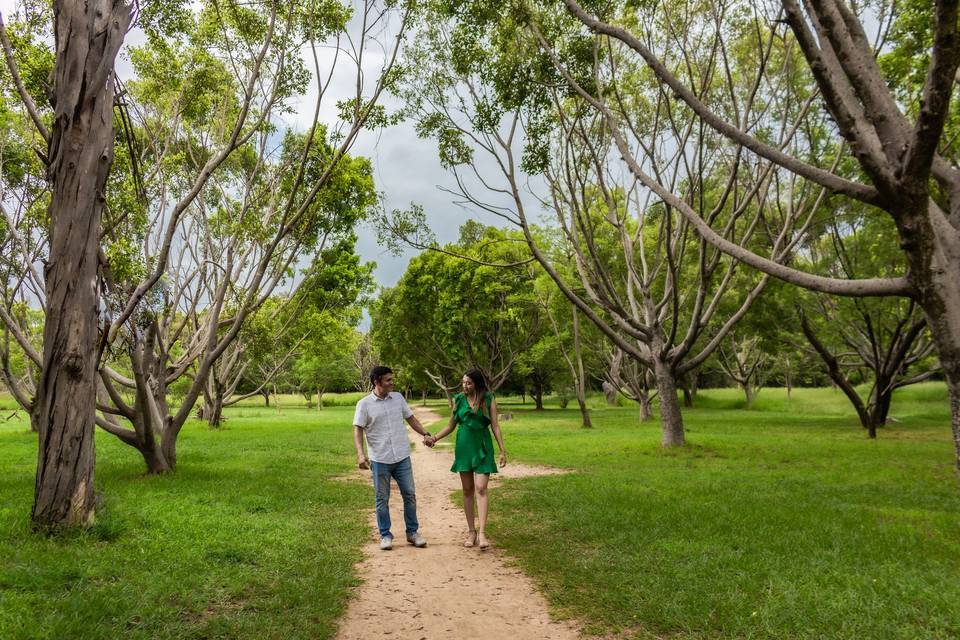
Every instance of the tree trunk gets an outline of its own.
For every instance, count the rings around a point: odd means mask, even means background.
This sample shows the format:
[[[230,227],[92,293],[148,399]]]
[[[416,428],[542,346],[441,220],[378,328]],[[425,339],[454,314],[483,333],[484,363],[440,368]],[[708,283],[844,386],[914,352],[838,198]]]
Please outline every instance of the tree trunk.
[[[317,404],[317,408],[318,412],[322,410],[323,397],[324,389],[318,387],[317,392],[318,397]]]
[[[543,384],[541,380],[536,380],[534,387],[533,396],[535,403],[535,411],[544,411],[543,402]]]
[[[211,429],[217,429],[222,426],[223,416],[223,397],[218,393],[213,399],[208,409],[207,418],[208,424]]]
[[[649,422],[653,417],[652,405],[649,393],[645,392],[641,394],[640,393],[638,402],[639,404],[640,422]]]
[[[43,365],[31,418],[39,434],[38,460],[32,518],[35,527],[48,530],[74,525],[88,526],[94,520],[94,427],[97,390],[98,292],[98,254],[104,198],[103,192],[113,157],[113,110],[114,92],[113,71],[116,57],[131,19],[131,6],[107,0],[90,0],[84,3],[59,1],[54,3],[55,62],[53,84],[54,121],[48,148],[48,175],[51,185],[49,254],[45,270],[47,315],[44,330]]]
[[[265,390],[261,392],[265,402],[265,407],[269,407],[270,405],[270,395],[269,391]]]
[[[745,394],[746,404],[746,408],[751,409],[755,399],[755,395],[754,390],[750,383],[746,382],[741,384],[741,386]]]
[[[149,446],[141,447],[137,447],[143,457],[149,474],[160,474],[172,471],[172,467],[167,461],[162,452],[162,448],[157,445],[155,440]]]
[[[907,272],[935,343],[949,391],[951,403],[951,425],[955,448],[955,467],[960,472],[960,381],[960,232],[926,193],[925,180],[913,185],[920,190],[895,219],[900,237],[900,244],[907,258]],[[956,210],[960,203],[953,201],[951,197],[951,217],[957,217]]]
[[[788,357],[785,361],[785,381],[787,400],[791,399],[792,391],[792,375],[790,359]]]
[[[155,428],[154,421],[149,411],[139,411],[134,415],[132,420],[137,437],[134,445],[143,457],[148,473],[153,474],[165,473],[172,470],[172,466],[165,456],[162,443],[157,440],[157,433],[159,429]],[[140,407],[139,401],[136,408]]]
[[[875,385],[875,396],[871,404],[869,413],[870,423],[867,427],[871,438],[876,438],[877,427],[882,427],[886,422],[891,404],[893,392],[890,388],[890,381],[879,377]]]
[[[175,433],[173,429],[169,428],[165,428],[162,433],[161,438],[161,451],[168,466],[168,470],[172,470],[176,467],[177,457],[177,437],[178,433]],[[169,423],[169,416],[167,420]]]
[[[663,447],[681,446],[685,445],[684,426],[677,394],[677,386],[675,374],[667,364],[655,359],[654,368],[660,403],[660,412],[662,432],[662,443]]]
[[[613,385],[606,381],[604,381],[602,385],[602,389],[605,397],[606,402],[608,406],[612,406],[616,405],[616,403],[618,392],[617,388]]]
[[[593,428],[592,422],[589,411],[586,405],[585,400],[578,391],[577,399],[582,418],[582,428]]]
[[[950,401],[951,411],[951,423],[954,439],[955,449],[957,452],[957,468],[960,472],[960,385],[948,379],[947,383]]]
[[[683,403],[685,407],[689,408],[693,407],[693,395],[688,385],[685,382],[681,387],[683,395]]]
[[[572,318],[574,345],[574,352],[576,364],[575,371],[575,388],[576,396],[582,417],[582,424],[583,428],[593,428],[592,421],[586,403],[586,382],[584,372],[580,332],[579,313],[575,305],[572,308]]]
[[[873,424],[868,410],[855,388],[843,374],[838,359],[820,341],[810,326],[805,316],[801,313],[800,318],[801,329],[807,339],[826,365],[828,374],[834,389],[840,388],[854,407],[862,426],[867,428],[871,438],[876,437],[876,430]]]
[[[426,406],[427,402],[427,394],[426,389],[422,390],[422,395],[421,406]]]
[[[212,429],[218,429],[222,424],[222,417],[224,401],[224,389],[222,384],[218,381],[214,379],[212,382],[213,388],[210,393],[204,393],[204,416],[208,423],[208,426]],[[211,377],[213,376],[213,372],[211,372]]]

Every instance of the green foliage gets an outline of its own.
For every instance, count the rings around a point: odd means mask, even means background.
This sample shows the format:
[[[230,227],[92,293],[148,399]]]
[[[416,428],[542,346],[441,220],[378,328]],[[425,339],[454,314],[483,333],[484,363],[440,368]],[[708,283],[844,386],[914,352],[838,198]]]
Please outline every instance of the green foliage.
[[[23,15],[14,15],[14,20],[10,22],[10,15],[5,14],[5,24],[12,48],[14,53],[13,57],[25,89],[41,113],[48,128],[52,119],[49,98],[49,83],[54,65],[54,53],[47,43],[47,38],[51,36],[52,14],[51,7],[43,3],[33,7]],[[5,62],[0,67],[0,81],[3,85],[3,92],[11,97],[11,102],[19,103],[20,99],[13,85],[10,73]]]
[[[307,396],[318,390],[322,393],[329,390],[340,391],[350,389],[357,376],[353,356],[354,352],[362,337],[349,325],[325,313],[315,314],[304,320],[311,328],[311,336],[304,344],[294,366],[294,375],[299,389]]]
[[[182,36],[190,32],[193,26],[193,16],[189,8],[188,3],[181,0],[148,0],[141,3],[138,18],[138,24],[150,38],[155,39],[166,37]]]
[[[886,77],[890,78],[891,87],[908,106],[911,112],[915,112],[918,93],[926,79],[926,71],[930,64],[933,41],[934,8],[932,3],[922,0],[897,1],[894,6],[889,6],[885,3],[879,3],[879,9],[885,13],[884,18],[893,17],[888,38],[889,43],[888,48],[879,58],[880,67]]]
[[[304,280],[299,288],[299,296],[305,298],[311,307],[322,310],[340,310],[347,313],[351,310],[355,311],[355,306],[366,302],[368,294],[372,291],[374,285],[373,276],[374,263],[362,263],[355,249],[356,237],[352,232],[340,238],[335,244],[320,251],[312,263],[303,273]]]
[[[151,39],[146,45],[129,49],[130,60],[136,76],[128,85],[132,94],[137,100],[150,105],[155,111],[158,118],[182,118],[184,123],[191,127],[203,127],[217,121],[228,122],[239,105],[234,92],[238,89],[236,81],[224,62],[199,43],[189,41],[187,46],[164,39]]]
[[[542,324],[528,288],[530,275],[525,265],[507,268],[492,265],[509,264],[525,258],[524,244],[516,235],[492,228],[480,229],[470,222],[462,228],[461,243],[426,252],[411,260],[405,273],[395,287],[383,291],[371,311],[372,320],[371,333],[376,347],[385,361],[419,377],[425,369],[450,381],[458,380],[464,371],[473,365],[481,368],[487,376],[502,382],[512,365],[513,358],[535,341]]]

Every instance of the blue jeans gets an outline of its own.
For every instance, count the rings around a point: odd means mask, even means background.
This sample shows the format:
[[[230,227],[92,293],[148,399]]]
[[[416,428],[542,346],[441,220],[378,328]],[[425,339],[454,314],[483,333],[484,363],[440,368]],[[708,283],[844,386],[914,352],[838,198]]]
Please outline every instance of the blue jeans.
[[[418,532],[419,525],[416,513],[416,499],[411,459],[408,457],[396,463],[388,464],[371,461],[371,468],[375,494],[376,513],[378,529],[381,537],[392,537],[391,530],[391,518],[389,508],[389,502],[391,487],[391,477],[395,479],[403,499],[403,512],[407,536]]]

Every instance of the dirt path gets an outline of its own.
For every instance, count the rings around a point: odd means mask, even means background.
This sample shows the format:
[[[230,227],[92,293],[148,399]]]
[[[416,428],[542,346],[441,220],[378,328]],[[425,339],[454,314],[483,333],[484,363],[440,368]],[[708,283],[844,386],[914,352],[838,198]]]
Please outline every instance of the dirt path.
[[[494,547],[485,551],[462,547],[467,525],[462,510],[449,499],[450,493],[459,488],[459,477],[448,470],[453,462],[449,436],[433,449],[417,445],[412,455],[418,503],[418,516],[422,533],[429,543],[425,549],[417,549],[407,544],[403,533],[402,500],[394,484],[390,502],[395,541],[394,550],[387,552],[379,550],[375,535],[375,518],[371,509],[371,539],[364,549],[365,558],[359,566],[359,575],[363,581],[340,623],[338,640],[381,638],[405,640],[463,639],[562,640],[578,638],[579,634],[572,623],[551,621],[545,600],[521,571],[506,564]],[[556,472],[509,463],[501,475],[505,477],[521,477]],[[423,424],[427,425],[441,418],[434,412],[419,407],[414,410]],[[491,518],[497,518],[497,485],[495,475],[491,483]]]

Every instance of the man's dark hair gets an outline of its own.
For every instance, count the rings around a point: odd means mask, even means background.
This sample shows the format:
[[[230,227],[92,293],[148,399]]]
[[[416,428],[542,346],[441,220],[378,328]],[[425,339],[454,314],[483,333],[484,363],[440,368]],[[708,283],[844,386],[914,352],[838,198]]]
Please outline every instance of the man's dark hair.
[[[385,366],[379,365],[372,368],[370,375],[369,377],[371,384],[375,386],[380,380],[383,376],[389,374],[393,373],[392,369]]]

